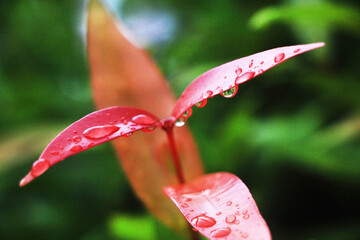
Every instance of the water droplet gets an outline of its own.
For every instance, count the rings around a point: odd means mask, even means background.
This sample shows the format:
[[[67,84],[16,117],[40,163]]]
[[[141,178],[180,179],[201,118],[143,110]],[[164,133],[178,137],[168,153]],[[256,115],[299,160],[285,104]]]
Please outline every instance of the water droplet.
[[[147,133],[153,132],[154,131],[156,127],[147,127],[149,128],[144,128],[143,131]]]
[[[241,213],[246,214],[248,214],[248,212],[249,211],[245,210]]]
[[[243,219],[247,220],[248,218],[249,220],[250,216],[249,214],[245,214],[243,217]]]
[[[261,60],[260,65],[264,64],[264,61],[262,61]]]
[[[253,62],[252,61],[249,65],[249,69],[250,68],[253,66]]]
[[[241,215],[241,214],[238,210],[237,212],[236,210],[235,215]]]
[[[141,115],[134,116],[132,119],[133,122],[140,125],[150,125],[155,123],[156,121],[152,118],[149,116],[141,114]]]
[[[182,202],[181,207],[186,208],[190,207],[189,206],[187,203],[183,203]]]
[[[281,54],[276,55],[274,59],[274,62],[277,63],[281,61],[285,58],[285,54],[283,53],[279,53]]]
[[[236,220],[235,223],[236,224],[238,225],[240,222],[239,220]]]
[[[31,174],[33,177],[37,177],[44,173],[50,166],[50,164],[47,160],[43,159],[38,159],[40,160],[35,161],[32,166],[31,170]]]
[[[259,72],[257,73],[261,74],[265,71],[262,69],[261,69],[257,71]]]
[[[216,215],[218,216],[222,214],[222,212],[217,212]]]
[[[59,152],[57,151],[53,151],[51,152],[50,153],[50,154],[55,156],[59,155]]]
[[[247,72],[243,74],[244,75],[238,76],[235,80],[235,84],[237,85],[249,80],[250,79],[255,75],[255,72]]]
[[[239,68],[235,70],[235,74],[238,75],[240,75],[242,73],[242,69],[240,68]]]
[[[191,220],[191,224],[197,227],[204,228],[211,227],[215,225],[216,224],[216,220],[214,218],[204,215],[200,215],[198,216],[197,216],[192,219]]]
[[[232,201],[228,201],[226,204],[227,206],[231,206],[232,205]]]
[[[248,234],[246,233],[244,233],[240,236],[243,238],[248,238]]]
[[[300,50],[300,48],[295,50],[294,49],[294,53],[298,53]]]
[[[134,133],[135,132],[130,132],[122,136],[125,137],[129,137],[133,135]]]
[[[102,126],[97,126],[86,129],[83,134],[86,138],[94,139],[98,139],[106,137],[114,133],[120,129],[119,127],[112,125],[106,125]]]
[[[219,228],[212,231],[211,230],[210,236],[215,238],[219,238],[227,236],[231,233],[231,228],[227,227],[222,227],[224,228]]]
[[[238,207],[239,205],[240,204],[235,204],[235,207]]]
[[[82,146],[78,145],[74,145],[74,146],[70,148],[70,151],[75,152],[80,152],[78,151],[82,150]]]
[[[175,126],[180,127],[184,126],[186,122],[186,118],[182,117],[181,117],[175,121]]]
[[[236,216],[232,214],[227,216],[226,216],[225,220],[227,223],[231,223],[235,222],[236,218]]]
[[[220,198],[216,198],[215,201],[218,202],[220,201]]]
[[[74,135],[75,134],[79,133],[77,131],[73,131]]]
[[[213,95],[213,91],[209,90],[204,93],[204,97],[205,99],[211,97]]]
[[[225,91],[221,92],[221,95],[226,98],[230,98],[235,96],[238,90],[238,87],[236,86],[233,87]]]
[[[204,107],[207,103],[207,99],[205,99],[201,101],[197,103],[196,102],[196,106],[200,108]]]
[[[192,115],[192,109],[190,108],[183,113],[183,117],[188,118]]]
[[[82,139],[82,138],[78,136],[74,136],[73,139],[74,142],[77,143],[81,141]]]

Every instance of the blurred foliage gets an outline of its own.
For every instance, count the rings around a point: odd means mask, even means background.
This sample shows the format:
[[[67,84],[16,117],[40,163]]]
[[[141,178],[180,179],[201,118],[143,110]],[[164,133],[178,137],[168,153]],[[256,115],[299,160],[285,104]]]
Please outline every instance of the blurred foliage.
[[[208,172],[228,171],[237,175],[247,184],[271,230],[274,239],[331,239],[354,240],[360,239],[360,124],[360,74],[358,70],[360,55],[360,6],[357,0],[332,1],[328,0],[305,1],[297,0],[268,1],[208,0],[108,0],[110,9],[125,21],[132,31],[147,39],[146,46],[178,95],[199,73],[225,62],[274,47],[326,40],[327,47],[295,58],[242,85],[237,95],[230,100],[218,97],[209,100],[205,109],[195,109],[188,123],[197,141]],[[75,156],[59,164],[27,187],[20,189],[16,186],[48,141],[53,138],[59,130],[94,110],[91,99],[83,32],[85,4],[81,1],[2,0],[0,4],[0,106],[2,110],[0,121],[0,239],[174,239],[177,235],[148,215],[131,190],[119,166],[110,144],[106,144]]]

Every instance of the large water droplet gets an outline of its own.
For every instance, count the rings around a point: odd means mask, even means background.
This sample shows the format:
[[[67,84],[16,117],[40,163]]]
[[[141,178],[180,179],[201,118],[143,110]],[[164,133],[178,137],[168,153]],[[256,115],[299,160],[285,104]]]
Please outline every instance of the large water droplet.
[[[237,85],[242,83],[252,78],[255,74],[255,72],[250,71],[252,72],[247,72],[243,74],[242,75],[237,77],[235,80],[235,84]]]
[[[205,228],[214,226],[216,224],[216,220],[214,218],[204,215],[200,215],[198,216],[197,216],[192,219],[191,220],[192,225],[197,226],[195,227]]]
[[[78,152],[82,150],[82,146],[78,145],[74,145],[74,146],[70,148],[70,151],[74,152]]]
[[[175,121],[175,126],[180,127],[184,126],[186,122],[186,118],[182,117],[181,117]]]
[[[86,129],[83,134],[86,138],[94,139],[98,139],[106,137],[114,133],[120,129],[118,126],[110,125],[106,125],[102,126],[97,126]]]
[[[215,238],[219,238],[227,236],[231,233],[231,228],[227,227],[222,227],[224,228],[219,228],[212,231],[211,230],[210,236]]]
[[[32,166],[31,170],[31,174],[33,177],[37,177],[44,173],[50,166],[50,164],[47,160],[43,159],[38,159],[40,160],[35,161]]]
[[[197,103],[196,102],[196,106],[200,108],[204,107],[207,103],[207,99],[205,99],[201,101]]]
[[[134,116],[132,119],[133,122],[138,124],[141,125],[150,125],[155,123],[156,121],[152,118],[149,116],[141,114],[141,115]]]
[[[233,87],[225,91],[221,92],[221,95],[226,98],[230,98],[235,96],[238,90],[238,87],[236,86]]]
[[[191,108],[190,108],[183,113],[183,117],[188,118],[189,118],[192,114],[193,113]]]
[[[226,216],[225,220],[227,223],[231,223],[235,222],[236,218],[236,216],[232,214],[227,216]]]
[[[285,58],[285,54],[283,53],[279,53],[281,54],[276,55],[274,59],[275,64],[276,63],[281,61]]]

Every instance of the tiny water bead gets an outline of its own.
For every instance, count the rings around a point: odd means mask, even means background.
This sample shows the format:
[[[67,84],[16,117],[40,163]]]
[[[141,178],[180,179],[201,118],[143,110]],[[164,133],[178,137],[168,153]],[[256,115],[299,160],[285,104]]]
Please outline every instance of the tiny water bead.
[[[78,136],[74,136],[73,139],[74,142],[77,143],[81,141],[82,139],[82,138]]]
[[[238,87],[236,86],[233,87],[220,93],[223,97],[228,98],[234,97],[236,94],[238,90]]]
[[[147,133],[153,132],[154,131],[156,127],[147,127],[149,128],[144,128],[143,131]]]
[[[133,122],[140,125],[150,125],[155,123],[155,120],[149,116],[141,114],[141,115],[134,116],[132,119]]]
[[[216,220],[214,218],[207,216],[203,214],[198,216],[197,216],[192,219],[191,220],[191,224],[194,226],[202,228],[205,228],[214,226],[216,224]]]
[[[83,134],[86,138],[93,139],[98,139],[106,137],[114,133],[120,129],[120,127],[112,125],[106,125],[102,126],[97,126],[86,129]]]
[[[295,50],[294,49],[294,53],[298,53],[300,50],[300,48]]]
[[[212,231],[211,230],[210,236],[215,238],[219,238],[228,236],[231,232],[231,228],[227,227],[222,227],[224,228],[219,228]]]
[[[249,71],[251,72],[247,72],[237,77],[236,76],[235,83],[237,85],[238,85],[246,81],[247,81],[253,77],[254,77],[255,73],[256,72]]]
[[[211,97],[213,95],[213,91],[209,90],[205,92],[203,96],[204,96],[205,99]]]
[[[277,63],[281,61],[285,58],[285,54],[283,53],[279,53],[281,54],[276,55],[274,59],[274,62]]]
[[[235,222],[236,218],[236,216],[232,214],[227,216],[226,215],[225,222],[230,223],[231,223]]]
[[[134,133],[135,132],[130,132],[122,136],[125,137],[129,137],[133,135]]]
[[[226,204],[227,206],[231,206],[232,205],[232,201],[228,201]]]
[[[35,161],[33,165],[32,166],[31,170],[31,174],[33,177],[37,177],[44,173],[50,166],[50,164],[47,160],[43,159],[38,159],[40,160]]]
[[[205,99],[197,103],[196,104],[197,107],[202,108],[207,104],[207,99]]]

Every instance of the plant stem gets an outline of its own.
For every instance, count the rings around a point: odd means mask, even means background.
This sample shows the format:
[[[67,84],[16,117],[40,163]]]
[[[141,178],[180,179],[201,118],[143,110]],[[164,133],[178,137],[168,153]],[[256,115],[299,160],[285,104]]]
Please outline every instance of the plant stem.
[[[173,160],[174,165],[177,177],[180,184],[186,183],[184,178],[182,169],[177,150],[173,132],[173,128],[168,128],[170,129],[166,129],[170,149]]]

